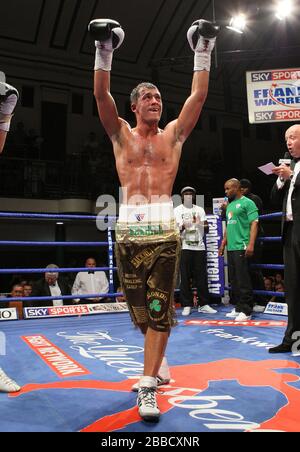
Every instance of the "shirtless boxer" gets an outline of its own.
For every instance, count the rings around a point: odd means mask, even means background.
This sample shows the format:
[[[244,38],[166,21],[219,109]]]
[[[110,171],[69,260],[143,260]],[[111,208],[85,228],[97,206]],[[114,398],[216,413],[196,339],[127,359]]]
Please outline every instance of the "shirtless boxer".
[[[10,123],[14,109],[16,105],[18,98],[18,91],[13,87],[3,82],[0,82],[0,154],[2,153],[4,146],[7,134],[10,128]],[[17,392],[21,389],[18,384],[7,376],[4,371],[0,367],[0,392]],[[0,307],[1,309],[1,302]]]
[[[188,31],[188,40],[192,49],[195,53],[195,63],[191,94],[186,101],[178,118],[168,124],[164,130],[158,128],[162,113],[162,100],[158,88],[150,83],[142,83],[135,88],[131,95],[131,108],[136,117],[136,127],[132,129],[126,121],[119,117],[117,108],[110,92],[110,75],[113,51],[121,45],[124,38],[124,31],[117,22],[107,19],[99,19],[91,22],[89,26],[90,35],[96,40],[96,51],[94,92],[101,121],[112,142],[118,173],[123,191],[123,203],[120,207],[119,219],[116,232],[116,253],[120,279],[133,321],[141,330],[145,336],[144,373],[140,380],[137,402],[140,416],[147,421],[158,421],[160,413],[156,400],[157,377],[164,355],[171,328],[175,323],[174,318],[173,297],[180,250],[180,238],[175,219],[171,199],[172,189],[177,172],[183,144],[192,131],[197,122],[207,95],[212,51],[219,28],[204,20],[194,22]]]

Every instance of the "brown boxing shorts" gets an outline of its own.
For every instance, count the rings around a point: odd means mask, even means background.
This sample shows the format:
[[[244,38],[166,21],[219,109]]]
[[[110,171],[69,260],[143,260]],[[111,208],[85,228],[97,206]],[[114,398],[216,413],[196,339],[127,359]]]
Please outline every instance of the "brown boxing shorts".
[[[143,332],[146,326],[161,332],[169,332],[172,326],[176,326],[174,300],[174,291],[177,278],[178,268],[181,246],[179,232],[174,219],[166,222],[125,222],[118,221],[116,232],[116,242],[115,251],[119,277],[132,319],[135,325],[140,327]]]

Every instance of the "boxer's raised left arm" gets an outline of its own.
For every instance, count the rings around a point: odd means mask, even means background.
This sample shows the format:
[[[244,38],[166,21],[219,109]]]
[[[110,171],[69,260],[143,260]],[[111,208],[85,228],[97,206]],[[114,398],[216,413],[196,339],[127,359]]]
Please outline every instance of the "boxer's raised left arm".
[[[198,20],[192,24],[188,31],[187,36],[190,45],[195,54],[194,63],[194,73],[191,94],[186,101],[178,118],[175,123],[176,131],[175,131],[177,140],[184,142],[190,134],[198,121],[201,111],[207,97],[209,81],[209,74],[211,63],[211,53],[214,47],[217,33],[218,33],[220,28],[210,22],[202,20]]]
[[[112,140],[117,136],[121,128],[121,123],[116,105],[110,91],[110,76],[114,51],[120,47],[123,41],[125,35],[123,30],[119,23],[110,19],[96,19],[89,23],[88,29],[91,37],[95,39],[96,54],[95,59],[94,93],[98,109],[100,119],[107,133]]]

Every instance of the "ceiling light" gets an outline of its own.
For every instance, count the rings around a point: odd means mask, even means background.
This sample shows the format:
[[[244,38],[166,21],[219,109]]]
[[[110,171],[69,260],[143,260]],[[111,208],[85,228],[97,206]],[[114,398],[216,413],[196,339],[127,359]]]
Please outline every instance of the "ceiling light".
[[[236,32],[242,34],[244,29],[246,25],[246,17],[244,14],[240,14],[231,18],[229,25],[225,28],[227,28]]]
[[[277,7],[275,15],[279,20],[283,20],[287,18],[292,12],[293,10],[293,4],[291,0],[281,0],[277,5]]]

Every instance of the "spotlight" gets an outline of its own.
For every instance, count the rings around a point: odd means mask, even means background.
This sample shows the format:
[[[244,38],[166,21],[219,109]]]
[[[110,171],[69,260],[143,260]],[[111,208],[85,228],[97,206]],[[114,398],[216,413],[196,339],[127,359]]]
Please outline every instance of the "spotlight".
[[[275,15],[279,20],[283,20],[285,19],[292,13],[293,9],[293,2],[290,0],[282,0],[277,4],[277,8],[275,14]]]
[[[246,17],[243,13],[231,18],[229,25],[225,28],[227,28],[236,32],[242,34],[244,29],[246,25]]]

